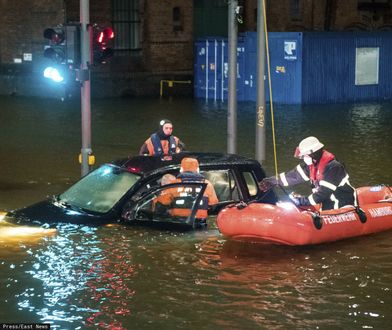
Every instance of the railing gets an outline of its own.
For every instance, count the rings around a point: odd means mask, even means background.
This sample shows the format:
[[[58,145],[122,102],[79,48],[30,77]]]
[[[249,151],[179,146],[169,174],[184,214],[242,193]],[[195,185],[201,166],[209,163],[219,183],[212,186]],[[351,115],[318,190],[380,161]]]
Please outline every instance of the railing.
[[[164,96],[163,95],[163,87],[165,82],[169,88],[170,88],[174,87],[174,84],[190,84],[192,83],[191,80],[160,80],[160,97]]]

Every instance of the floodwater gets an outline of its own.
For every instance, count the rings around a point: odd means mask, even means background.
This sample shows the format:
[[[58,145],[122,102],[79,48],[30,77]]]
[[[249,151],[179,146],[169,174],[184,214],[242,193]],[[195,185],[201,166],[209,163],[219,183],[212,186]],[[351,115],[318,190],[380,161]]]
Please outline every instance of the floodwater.
[[[0,223],[0,321],[50,323],[53,329],[182,329],[281,329],[294,328],[307,329],[346,328],[363,329],[388,329],[391,323],[392,285],[392,232],[316,246],[299,248],[237,243],[222,238],[210,218],[210,227],[207,231],[175,232],[115,225],[99,228],[63,225],[55,232],[32,232],[29,227],[19,230]],[[80,177],[80,166],[77,161],[81,143],[79,102],[0,97],[0,211],[12,210],[61,192]],[[277,144],[278,170],[282,171],[297,165],[292,153],[298,141],[309,135],[315,135],[347,166],[353,185],[392,184],[392,104],[300,106],[274,106]],[[146,99],[98,99],[92,103],[92,148],[99,164],[114,159],[136,154],[143,141],[155,130],[160,119],[169,117],[174,123],[175,133],[194,151],[226,151],[226,105],[183,99]],[[254,156],[255,104],[247,103],[238,105],[238,154]],[[263,165],[269,174],[274,174],[273,150],[271,142],[271,116],[267,113],[267,159]]]

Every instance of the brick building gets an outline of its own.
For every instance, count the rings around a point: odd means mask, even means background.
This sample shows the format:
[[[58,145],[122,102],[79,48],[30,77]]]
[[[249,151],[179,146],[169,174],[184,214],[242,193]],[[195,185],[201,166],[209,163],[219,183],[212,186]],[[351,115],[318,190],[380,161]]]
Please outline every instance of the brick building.
[[[227,0],[90,0],[90,22],[105,26],[113,26],[116,36],[114,43],[115,56],[108,64],[92,67],[92,91],[94,96],[146,95],[158,95],[160,79],[191,80],[193,73],[193,58],[194,42],[196,38],[211,35],[227,35]],[[79,0],[0,0],[0,9],[2,19],[0,23],[0,94],[43,95],[43,90],[47,91],[46,82],[40,77],[43,60],[43,50],[46,42],[42,35],[45,28],[64,23],[79,21]],[[390,0],[276,0],[267,2],[268,31],[315,31],[392,30],[392,13]],[[243,6],[243,23],[239,27],[239,32],[256,30],[257,18],[257,0],[243,0],[238,3]],[[191,86],[185,86],[182,92],[191,92]]]

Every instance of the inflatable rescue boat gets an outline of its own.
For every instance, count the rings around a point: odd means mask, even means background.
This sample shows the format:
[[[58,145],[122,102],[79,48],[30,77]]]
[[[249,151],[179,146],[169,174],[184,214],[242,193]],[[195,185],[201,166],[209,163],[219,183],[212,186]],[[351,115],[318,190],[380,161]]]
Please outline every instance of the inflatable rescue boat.
[[[381,185],[372,187],[364,187],[357,189],[359,207],[348,206],[335,210],[321,211],[300,209],[291,202],[279,202],[275,204],[257,203],[233,205],[222,210],[217,216],[217,225],[221,233],[228,238],[237,240],[297,246],[317,244],[370,234],[392,229],[392,189],[388,186]]]

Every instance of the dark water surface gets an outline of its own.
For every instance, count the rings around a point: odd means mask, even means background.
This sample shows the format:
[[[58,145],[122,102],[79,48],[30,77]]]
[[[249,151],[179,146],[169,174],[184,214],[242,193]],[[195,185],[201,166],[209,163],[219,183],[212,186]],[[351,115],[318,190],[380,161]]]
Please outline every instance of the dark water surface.
[[[210,229],[202,232],[169,232],[137,227],[113,226],[100,228],[61,226],[55,234],[9,232],[7,226],[0,223],[0,322],[34,322],[51,323],[55,329],[113,328],[126,329],[198,329],[286,329],[290,328],[309,329],[389,329],[392,321],[392,232],[318,246],[298,248],[244,244],[228,241],[220,235],[211,219]],[[30,204],[53,194],[59,193],[80,177],[80,167],[76,160],[80,150],[80,107],[78,102],[72,103],[36,99],[0,97],[0,211],[6,211]],[[290,168],[297,164],[292,155],[297,142],[308,135],[315,135],[348,167],[352,183],[357,186],[385,183],[392,184],[392,104],[363,104],[359,105],[331,105],[299,107],[287,106],[275,107],[275,118],[279,171]],[[174,122],[175,132],[186,144],[190,151],[226,151],[226,107],[183,99],[166,100],[148,99],[109,99],[92,102],[92,146],[98,164],[137,153],[141,144],[156,127],[161,118],[169,118]],[[252,157],[254,153],[254,103],[238,105],[238,153]],[[269,142],[267,149],[268,155],[264,166],[269,174],[274,174],[272,147]],[[268,114],[268,140],[271,141],[270,118]]]

